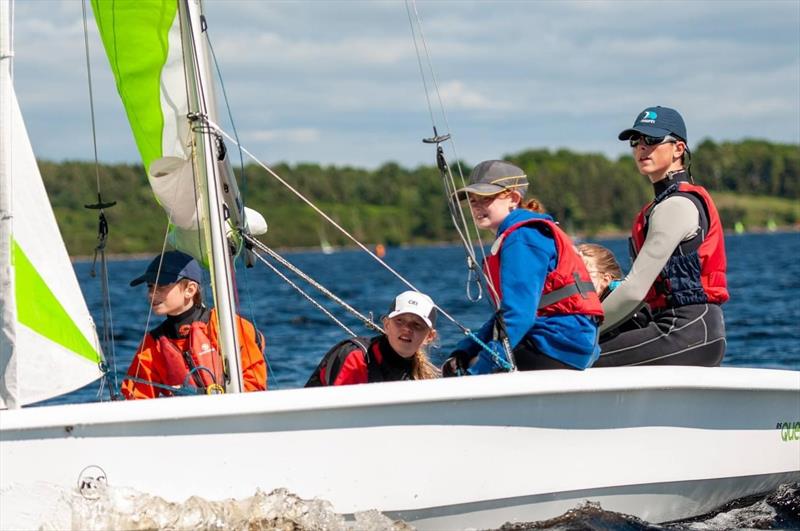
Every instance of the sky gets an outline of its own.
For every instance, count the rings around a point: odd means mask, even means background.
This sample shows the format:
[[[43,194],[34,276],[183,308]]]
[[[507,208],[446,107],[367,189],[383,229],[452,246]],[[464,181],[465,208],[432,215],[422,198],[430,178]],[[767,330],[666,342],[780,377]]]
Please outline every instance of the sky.
[[[628,150],[616,137],[648,105],[676,107],[686,120],[690,147],[707,137],[719,142],[753,138],[800,144],[800,1],[604,1],[419,1],[409,6],[419,14],[424,40],[416,39],[421,52],[426,79],[433,111],[429,110],[406,6],[403,1],[327,1],[205,0],[205,12],[236,128],[244,146],[267,164],[309,162],[373,168],[391,160],[409,168],[435,162],[434,149],[420,140],[431,135],[433,124],[454,136],[447,154],[472,164],[533,148],[568,149],[582,153],[603,153],[614,159]],[[55,161],[93,159],[90,112],[81,0],[17,0],[14,33],[14,80],[36,156]],[[103,162],[138,162],[138,155],[90,12],[89,43],[99,159]]]

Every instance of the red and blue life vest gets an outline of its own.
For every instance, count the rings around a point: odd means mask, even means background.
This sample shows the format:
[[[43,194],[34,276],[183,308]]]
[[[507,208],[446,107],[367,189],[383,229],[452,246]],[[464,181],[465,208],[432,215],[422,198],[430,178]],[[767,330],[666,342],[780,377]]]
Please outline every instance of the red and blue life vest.
[[[548,233],[554,239],[557,255],[557,264],[554,270],[547,274],[537,312],[538,316],[573,314],[580,314],[596,317],[600,322],[603,317],[602,306],[583,261],[576,251],[570,237],[550,219],[535,218],[522,221],[511,226],[499,236],[493,245],[491,254],[485,260],[484,269],[494,288],[488,291],[499,308],[502,297],[500,266],[502,245],[513,231],[525,226],[536,226]]]
[[[726,276],[726,258],[723,229],[718,212],[710,195],[705,188],[681,180],[668,188],[640,211],[634,221],[631,239],[633,257],[638,254],[645,242],[649,218],[656,205],[668,197],[678,194],[689,198],[700,210],[701,220],[705,217],[706,222],[701,222],[701,229],[696,237],[678,246],[646,295],[645,300],[653,310],[679,307],[694,304],[714,303],[721,304],[729,299]]]

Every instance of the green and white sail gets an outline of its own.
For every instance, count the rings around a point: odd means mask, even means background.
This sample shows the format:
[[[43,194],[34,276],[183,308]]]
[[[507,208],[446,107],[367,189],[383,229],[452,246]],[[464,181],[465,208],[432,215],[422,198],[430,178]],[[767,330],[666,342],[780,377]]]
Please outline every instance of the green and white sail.
[[[0,28],[2,40],[2,56],[0,128],[2,143],[0,150],[0,219],[0,241],[3,247],[0,253],[2,313],[2,333],[0,337],[0,408],[13,408],[60,395],[84,386],[102,375],[99,365],[103,359],[94,325],[81,291],[47,196],[22,117],[11,78],[10,54],[9,4],[7,0],[0,0],[4,23]]]
[[[95,18],[136,143],[151,186],[158,201],[164,209],[172,226],[171,237],[175,246],[206,263],[207,245],[201,232],[203,204],[196,190],[192,165],[192,133],[187,116],[189,111],[180,23],[177,2],[156,0],[124,1],[91,0]]]
[[[170,243],[178,249],[191,254],[210,269],[215,306],[220,317],[221,345],[233,373],[238,372],[239,358],[230,354],[238,351],[234,332],[235,296],[232,260],[228,253],[229,239],[237,247],[239,229],[258,234],[266,230],[266,223],[259,214],[244,207],[220,134],[212,130],[217,120],[216,102],[209,50],[204,33],[200,0],[92,0],[95,18],[135,140],[155,196],[167,215],[170,225]],[[238,390],[239,386],[234,381],[231,390]]]
[[[199,61],[197,57],[209,57],[206,42],[201,40],[192,45],[185,45],[189,28],[182,26],[178,2],[167,0],[149,0],[127,1],[92,0],[95,18],[135,140],[153,192],[169,218],[171,243],[177,248],[191,254],[208,265],[209,242],[202,229],[208,225],[201,179],[196,178],[197,171],[192,159],[195,128],[206,127],[202,121],[191,122],[187,117],[191,111],[193,95],[204,101],[207,118],[217,123],[214,83],[210,81],[203,85],[201,95],[193,78],[186,75],[201,64],[203,79],[212,80],[208,61]],[[244,224],[244,210],[228,158],[215,150],[217,171],[226,183],[225,190],[232,195],[224,200],[231,225]],[[256,213],[249,211],[251,223]]]

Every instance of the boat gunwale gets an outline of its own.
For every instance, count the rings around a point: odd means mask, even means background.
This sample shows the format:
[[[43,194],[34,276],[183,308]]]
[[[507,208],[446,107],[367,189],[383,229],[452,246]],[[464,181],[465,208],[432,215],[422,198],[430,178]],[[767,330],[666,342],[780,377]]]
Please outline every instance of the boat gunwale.
[[[536,396],[637,391],[673,391],[688,390],[705,391],[798,392],[797,399],[800,406],[800,372],[780,369],[679,367],[624,367],[616,368],[590,369],[582,372],[565,370],[523,372],[423,381],[386,382],[378,385],[361,385],[320,388],[275,390],[264,393],[249,393],[207,396],[174,397],[169,400],[142,400],[118,402],[96,402],[35,407],[0,411],[0,434],[14,430],[35,430],[71,426],[160,421],[172,419],[189,420],[224,416],[229,418],[257,414],[274,414],[407,405],[430,403],[499,399],[520,396]]]

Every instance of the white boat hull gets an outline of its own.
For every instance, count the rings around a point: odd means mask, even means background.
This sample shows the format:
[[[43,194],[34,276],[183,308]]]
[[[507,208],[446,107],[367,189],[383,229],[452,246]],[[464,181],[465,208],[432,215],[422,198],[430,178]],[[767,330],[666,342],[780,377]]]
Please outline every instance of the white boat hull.
[[[638,367],[506,374],[455,379],[117,403],[82,404],[0,412],[0,527],[37,527],[49,517],[11,499],[15,486],[45,483],[74,488],[86,467],[99,467],[111,486],[129,487],[177,502],[196,495],[208,499],[240,498],[282,487],[302,497],[328,499],[341,514],[376,509],[420,528],[451,529],[496,527],[510,521],[534,521],[556,516],[586,500],[599,501],[604,509],[632,514],[654,523],[701,514],[739,497],[771,490],[781,483],[800,481],[800,429],[780,429],[786,423],[800,428],[800,372],[734,368]],[[218,448],[237,449],[223,454]]]

